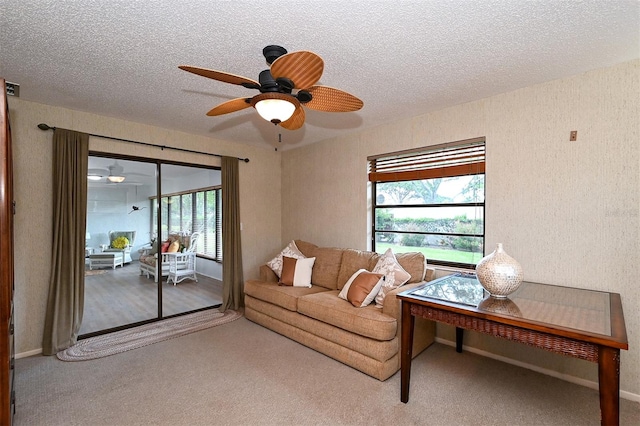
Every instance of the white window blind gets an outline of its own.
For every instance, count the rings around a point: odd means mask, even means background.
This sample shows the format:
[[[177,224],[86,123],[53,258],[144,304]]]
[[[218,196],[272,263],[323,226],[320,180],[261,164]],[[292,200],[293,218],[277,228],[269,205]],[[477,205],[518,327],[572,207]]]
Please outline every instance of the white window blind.
[[[430,146],[368,157],[369,165],[369,182],[392,182],[451,177],[485,173],[485,137],[447,144]]]

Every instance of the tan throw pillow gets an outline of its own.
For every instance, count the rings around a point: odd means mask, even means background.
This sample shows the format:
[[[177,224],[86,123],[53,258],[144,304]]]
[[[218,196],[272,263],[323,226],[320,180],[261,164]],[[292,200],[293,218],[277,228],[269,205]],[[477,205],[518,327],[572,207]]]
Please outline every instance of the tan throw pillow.
[[[371,303],[380,289],[384,281],[384,275],[380,274],[375,274],[364,269],[360,269],[354,273],[350,279],[347,282],[339,294],[339,297],[350,302],[350,303],[356,307],[364,307]]]
[[[282,274],[283,260],[283,256],[285,256],[296,259],[303,259],[307,257],[299,251],[294,241],[291,241],[276,257],[267,263],[267,264],[274,272],[280,278]]]
[[[169,253],[175,253],[179,251],[180,246],[180,242],[178,240],[174,240],[170,245],[167,251]]]
[[[397,261],[395,256],[390,248],[379,258],[379,259],[372,272],[382,274],[385,276],[385,280],[379,292],[375,298],[376,306],[382,308],[386,294],[408,282],[411,276]]]
[[[312,269],[316,258],[311,258],[297,259],[285,256],[283,256],[283,265],[281,277],[279,281],[279,285],[284,285],[298,287],[312,287],[311,281]]]

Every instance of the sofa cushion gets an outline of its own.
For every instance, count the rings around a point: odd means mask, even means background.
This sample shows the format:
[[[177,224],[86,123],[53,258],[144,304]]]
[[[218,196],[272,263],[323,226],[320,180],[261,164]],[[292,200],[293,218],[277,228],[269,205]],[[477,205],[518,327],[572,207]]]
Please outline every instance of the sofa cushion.
[[[385,361],[398,354],[399,346],[399,338],[397,337],[391,340],[379,341],[350,332],[301,314],[289,311],[254,298],[248,295],[245,299],[245,312],[248,319],[252,319],[250,311],[257,311],[266,316],[265,320],[271,318],[269,328],[279,331],[276,323],[282,322],[299,329],[301,333],[308,333],[339,346],[346,348],[379,361]]]
[[[350,249],[344,249],[337,284],[337,289],[341,290],[349,279],[352,277],[355,272],[361,269],[372,270],[371,264],[375,265],[374,259],[378,259],[379,253]]]
[[[179,240],[174,240],[169,246],[167,250],[167,253],[174,253],[178,252],[180,248],[180,244]]]
[[[411,276],[408,283],[414,283],[423,281],[425,277],[427,263],[426,259],[422,253],[414,252],[409,252],[407,253],[396,253],[395,255],[398,262]]]
[[[384,274],[378,274],[369,272],[365,269],[360,269],[349,279],[339,294],[339,297],[348,301],[354,306],[359,308],[367,306],[373,301],[380,289],[385,278]]]
[[[278,306],[291,311],[296,311],[298,307],[298,301],[300,297],[315,293],[329,291],[325,288],[316,286],[308,287],[281,286],[276,282],[268,282],[253,280],[245,281],[244,292],[253,297]]]
[[[356,308],[349,302],[338,297],[339,290],[331,290],[307,295],[298,299],[298,312],[302,314],[326,323],[363,336],[382,341],[392,340],[396,335],[398,325],[396,319],[385,314],[372,304],[363,308]]]
[[[282,274],[278,284],[299,287],[311,287],[311,281],[312,269],[316,258],[295,259],[283,255]]]
[[[153,243],[151,250],[149,250],[147,254],[150,255],[154,255],[158,253],[159,247],[158,243],[157,241]]]
[[[281,277],[283,265],[283,257],[286,256],[290,258],[299,259],[303,258],[308,257],[301,253],[294,241],[291,241],[279,254],[266,264],[276,273],[277,277]]]
[[[311,257],[316,257],[312,275],[312,284],[321,286],[333,290],[337,289],[337,281],[341,263],[342,255],[344,250],[337,248],[326,248],[318,247],[312,251],[314,252]]]
[[[388,292],[403,285],[408,282],[411,276],[408,272],[406,272],[398,262],[392,250],[389,248],[378,260],[378,261],[372,272],[385,275],[385,280],[379,292],[375,297],[376,304],[380,309],[383,305],[384,299]]]
[[[301,240],[294,240],[295,243],[298,248],[305,256],[306,257],[313,257],[314,250],[319,247],[317,245]]]
[[[147,255],[141,255],[139,258],[139,262],[150,266],[155,267],[157,263],[157,259],[156,255],[152,255],[151,254]]]

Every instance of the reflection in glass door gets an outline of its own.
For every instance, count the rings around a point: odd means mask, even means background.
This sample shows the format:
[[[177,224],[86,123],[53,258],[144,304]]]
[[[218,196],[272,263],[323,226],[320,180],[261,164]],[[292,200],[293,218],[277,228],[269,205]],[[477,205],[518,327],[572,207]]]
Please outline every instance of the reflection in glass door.
[[[140,256],[151,251],[151,221],[153,217],[150,200],[157,192],[156,164],[122,159],[116,159],[91,155],[89,159],[87,202],[87,220],[85,262],[85,292],[83,318],[80,335],[121,327],[130,324],[158,318],[158,291],[154,279],[141,275]]]
[[[161,240],[161,253],[163,282],[162,295],[162,308],[163,316],[177,315],[189,311],[221,305],[221,282],[222,276],[220,260],[221,256],[221,205],[220,170],[180,165],[164,164],[161,167],[161,187],[159,232],[155,231],[158,227],[158,218],[154,216],[155,232]],[[158,201],[154,199],[154,211]]]

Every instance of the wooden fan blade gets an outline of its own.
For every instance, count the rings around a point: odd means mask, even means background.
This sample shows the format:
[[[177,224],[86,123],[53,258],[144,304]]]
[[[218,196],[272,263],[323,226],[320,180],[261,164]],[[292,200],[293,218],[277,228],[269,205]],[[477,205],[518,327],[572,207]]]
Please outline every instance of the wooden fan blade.
[[[251,106],[250,99],[248,98],[238,98],[225,102],[215,107],[205,114],[208,116],[217,116],[238,111],[247,108]]]
[[[284,77],[290,79],[294,84],[294,88],[299,89],[305,89],[317,83],[322,75],[324,66],[323,59],[313,52],[305,51],[299,51],[286,54],[276,59],[272,64],[270,69],[272,76],[276,79]]]
[[[248,88],[260,88],[260,84],[254,80],[228,73],[196,67],[191,66],[181,65],[179,69],[186,71],[202,76],[216,80],[232,84],[241,85]]]
[[[284,128],[290,130],[295,130],[300,128],[304,124],[305,118],[305,114],[304,110],[301,105],[297,105],[296,109],[291,117],[286,121],[279,124]]]
[[[306,90],[312,94],[312,100],[304,104],[307,107],[315,110],[329,112],[344,112],[357,111],[363,107],[363,102],[358,98],[344,91],[326,86],[314,86]]]

